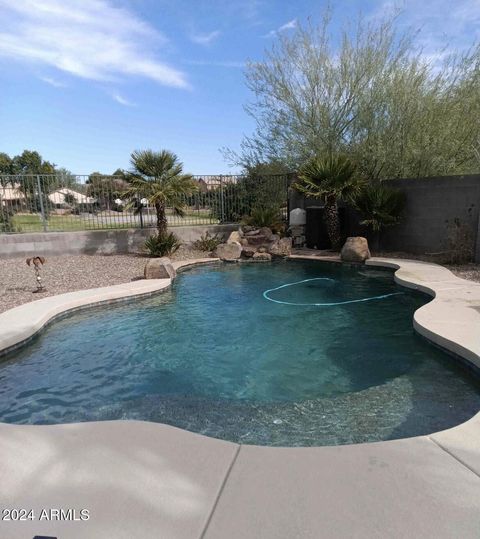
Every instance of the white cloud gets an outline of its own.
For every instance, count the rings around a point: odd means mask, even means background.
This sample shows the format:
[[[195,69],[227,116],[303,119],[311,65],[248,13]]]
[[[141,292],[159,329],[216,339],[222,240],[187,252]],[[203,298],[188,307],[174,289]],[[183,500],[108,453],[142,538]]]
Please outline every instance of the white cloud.
[[[51,66],[75,76],[100,81],[112,81],[133,76],[145,77],[167,86],[186,88],[188,84],[184,73],[157,59],[152,51],[167,42],[166,38],[130,11],[112,5],[111,0],[71,0],[67,3],[59,0],[0,0],[0,56]]]
[[[298,23],[297,24],[297,19],[292,19],[275,30],[272,30],[263,36],[261,37],[268,38],[275,37],[275,36],[284,31],[296,28]]]
[[[246,62],[236,61],[219,61],[211,60],[213,61],[207,60],[190,60],[184,62],[189,65],[200,66],[224,67],[227,68],[243,68],[246,66]]]
[[[128,100],[122,96],[118,93],[114,93],[113,95],[112,93],[112,98],[118,103],[124,106],[131,107],[135,107],[138,105],[137,104]]]
[[[46,77],[40,77],[41,80],[46,83],[54,87],[59,88],[64,88],[68,86],[63,82],[57,80],[53,78],[44,76]]]
[[[209,33],[197,34],[191,34],[190,36],[190,40],[195,43],[202,45],[208,45],[210,44],[219,37],[221,33],[221,32],[217,30]]]
[[[283,25],[278,28],[278,32],[284,31],[285,30],[292,29],[296,28],[297,24],[297,20],[296,19],[292,19]]]
[[[473,41],[480,39],[480,0],[457,0],[453,2],[449,0],[424,0],[420,2],[416,0],[407,0],[397,3],[389,0],[380,3],[369,15],[367,20],[381,19],[399,13],[397,23],[402,29],[408,27],[418,32],[416,40],[418,45],[422,48],[426,60],[434,63],[438,62],[447,55],[450,49],[464,50],[470,46]]]

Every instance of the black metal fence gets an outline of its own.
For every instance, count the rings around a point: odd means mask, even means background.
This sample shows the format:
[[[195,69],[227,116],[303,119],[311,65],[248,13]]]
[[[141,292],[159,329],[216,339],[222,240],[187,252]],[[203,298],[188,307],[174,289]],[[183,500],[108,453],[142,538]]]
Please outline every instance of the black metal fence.
[[[86,176],[55,174],[51,175],[0,175],[0,233],[64,231],[154,227],[156,223],[155,209],[147,198],[139,191],[133,198],[126,195],[130,186],[127,179],[119,176],[90,175]],[[194,177],[197,185],[196,191],[192,196],[184,197],[184,216],[177,215],[173,208],[167,208],[168,226],[220,224],[238,222],[251,213],[252,209],[258,206],[276,206],[286,218],[289,175],[261,176],[253,177],[234,175],[203,175]]]

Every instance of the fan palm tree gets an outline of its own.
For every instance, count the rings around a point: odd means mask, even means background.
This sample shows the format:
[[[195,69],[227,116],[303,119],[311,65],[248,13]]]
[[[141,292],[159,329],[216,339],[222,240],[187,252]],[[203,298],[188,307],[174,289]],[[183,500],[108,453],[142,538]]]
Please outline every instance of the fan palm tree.
[[[192,195],[197,188],[196,183],[193,179],[192,175],[183,173],[183,165],[179,160],[176,154],[166,150],[157,152],[150,150],[136,150],[131,155],[132,170],[127,177],[130,185],[124,196],[146,198],[155,208],[158,234],[162,236],[167,233],[167,225],[166,208],[171,206],[177,215],[184,216],[184,198]]]
[[[366,186],[355,200],[354,205],[364,219],[360,224],[367,226],[373,230],[375,249],[378,249],[381,230],[387,227],[395,225],[400,222],[405,205],[405,196],[403,192],[378,183]]]
[[[362,183],[355,174],[356,170],[352,162],[346,157],[342,155],[331,155],[325,158],[313,158],[300,169],[297,182],[293,184],[294,188],[306,196],[323,200],[325,204],[325,211],[324,216],[327,227],[327,232],[333,249],[340,249],[342,240],[340,229],[340,222],[338,210],[338,200],[352,201],[360,192]]]

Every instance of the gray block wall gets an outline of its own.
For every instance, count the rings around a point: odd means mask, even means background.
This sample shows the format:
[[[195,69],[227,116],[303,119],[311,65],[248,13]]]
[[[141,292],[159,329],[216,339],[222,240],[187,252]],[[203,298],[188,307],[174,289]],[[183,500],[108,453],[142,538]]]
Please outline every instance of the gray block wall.
[[[403,251],[409,253],[421,254],[442,252],[446,250],[447,233],[447,225],[457,218],[462,225],[469,228],[473,242],[476,247],[476,262],[480,262],[480,221],[479,217],[480,197],[480,174],[474,175],[435,177],[416,179],[404,179],[390,180],[387,184],[403,191],[406,197],[406,205],[404,218],[401,224],[385,230],[382,234],[381,241],[381,249],[388,251]],[[296,192],[292,192],[290,200],[290,208],[301,207],[305,208],[319,204],[318,200],[311,200],[305,199]],[[350,223],[349,235],[365,233],[365,229],[358,225],[358,215],[356,224]],[[349,212],[350,218],[355,212]]]
[[[479,212],[480,202],[480,175],[440,177],[410,180],[392,180],[389,184],[402,190],[406,196],[406,209],[403,222],[398,226],[385,230],[382,239],[382,246],[391,250],[401,250],[414,253],[425,253],[440,252],[446,249],[448,225],[458,218],[460,224],[469,227],[473,243],[478,245]]]
[[[36,255],[42,256],[69,254],[100,254],[135,253],[140,251],[146,238],[153,234],[156,230],[151,229],[134,229],[91,231],[35,233],[9,234],[0,234],[0,257],[24,257]],[[237,229],[239,225],[202,225],[174,227],[170,229],[185,243],[190,243],[196,240],[207,231],[225,236],[233,230]]]

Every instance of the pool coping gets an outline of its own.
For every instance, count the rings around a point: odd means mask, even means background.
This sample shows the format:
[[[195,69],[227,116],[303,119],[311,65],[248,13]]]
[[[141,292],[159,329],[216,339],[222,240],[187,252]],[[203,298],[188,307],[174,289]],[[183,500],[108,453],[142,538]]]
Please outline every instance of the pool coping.
[[[122,302],[131,301],[163,292],[169,289],[171,285],[171,279],[140,279],[135,281],[91,289],[85,289],[67,293],[50,296],[19,305],[0,314],[0,358],[5,355],[25,345],[49,325],[60,318],[77,311],[99,306]],[[176,261],[172,264],[177,273],[185,270],[193,266],[218,264],[219,258],[204,258],[195,260]]]
[[[162,424],[139,421],[115,421],[37,426],[0,424],[0,473],[4,487],[0,489],[0,507],[90,507],[92,517],[89,521],[2,522],[9,538],[39,534],[75,537],[157,537],[160,529],[165,537],[239,538],[250,537],[347,537],[355,531],[355,537],[455,537],[477,537],[480,526],[480,413],[470,420],[445,431],[406,439],[344,446],[288,448],[249,446],[214,439]],[[413,260],[371,258],[366,266],[392,268],[396,283],[428,294],[434,298],[415,312],[413,323],[419,334],[475,366],[480,366],[480,284],[460,279],[442,266]],[[135,282],[53,296],[25,304],[0,314],[0,350],[20,346],[59,316],[94,305],[130,300],[168,290],[170,279]],[[178,271],[200,263],[218,263],[212,258],[174,263]],[[332,262],[313,256],[297,255],[291,257]]]

